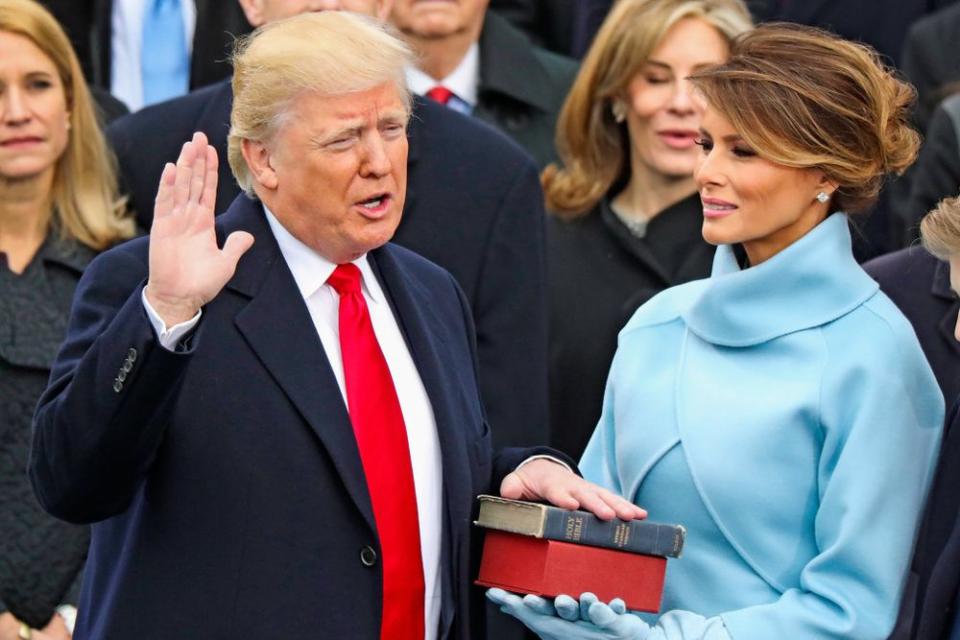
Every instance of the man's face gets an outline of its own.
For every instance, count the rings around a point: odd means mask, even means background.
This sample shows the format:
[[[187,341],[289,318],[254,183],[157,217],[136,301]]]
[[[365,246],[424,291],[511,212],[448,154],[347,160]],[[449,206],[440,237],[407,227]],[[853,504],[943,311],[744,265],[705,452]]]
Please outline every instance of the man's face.
[[[291,234],[331,261],[342,265],[388,242],[399,224],[405,197],[407,150],[406,126],[409,112],[395,83],[389,82],[365,91],[334,96],[306,92],[295,99],[277,133],[266,143],[245,142],[244,153],[258,184],[257,194]]]
[[[385,20],[390,11],[392,4],[392,0],[239,0],[249,22],[255,28],[273,21],[294,16],[308,11],[343,10],[369,15]]]
[[[424,40],[445,38],[461,34],[470,34],[475,40],[479,35],[489,0],[396,0],[389,19],[400,31],[409,36]]]

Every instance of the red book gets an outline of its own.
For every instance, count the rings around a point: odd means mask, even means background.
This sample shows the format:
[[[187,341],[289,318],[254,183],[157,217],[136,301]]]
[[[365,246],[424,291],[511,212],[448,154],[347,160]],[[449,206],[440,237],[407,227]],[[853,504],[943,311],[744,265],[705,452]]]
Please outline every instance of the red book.
[[[479,574],[476,584],[486,587],[498,587],[511,592],[539,595],[552,598],[560,594],[566,594],[576,598],[583,592],[592,592],[605,603],[616,597],[622,598],[629,609],[656,613],[660,607],[667,558],[631,553],[603,548],[515,534],[487,529]]]

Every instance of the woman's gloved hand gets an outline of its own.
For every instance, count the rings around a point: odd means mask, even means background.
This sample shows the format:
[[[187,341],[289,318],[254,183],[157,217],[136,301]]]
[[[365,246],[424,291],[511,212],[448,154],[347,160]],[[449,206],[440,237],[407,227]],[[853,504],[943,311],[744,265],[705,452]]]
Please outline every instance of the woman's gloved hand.
[[[528,595],[523,597],[495,588],[487,591],[487,597],[499,606],[503,612],[515,617],[544,640],[646,640],[651,628],[638,617],[628,613],[622,600],[614,599],[609,605],[601,602],[591,593],[583,593],[579,601],[565,595],[558,596],[553,603],[538,596]]]

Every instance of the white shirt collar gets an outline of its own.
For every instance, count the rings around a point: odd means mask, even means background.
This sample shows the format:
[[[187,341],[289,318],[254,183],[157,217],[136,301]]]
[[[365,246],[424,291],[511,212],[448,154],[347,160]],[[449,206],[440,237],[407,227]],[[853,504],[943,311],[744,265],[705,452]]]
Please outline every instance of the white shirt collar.
[[[459,98],[475,108],[477,102],[479,75],[479,45],[475,41],[470,47],[464,57],[451,74],[440,80],[434,79],[416,67],[411,66],[406,68],[406,76],[408,85],[413,92],[419,95],[424,95],[432,88],[438,85],[442,85],[451,91]]]
[[[311,297],[324,285],[337,266],[292,235],[277,219],[267,206],[263,205],[267,221],[298,288],[304,299]],[[368,299],[374,303],[380,304],[385,302],[385,296],[377,280],[367,259],[367,253],[352,261],[359,269],[362,277],[361,286]]]

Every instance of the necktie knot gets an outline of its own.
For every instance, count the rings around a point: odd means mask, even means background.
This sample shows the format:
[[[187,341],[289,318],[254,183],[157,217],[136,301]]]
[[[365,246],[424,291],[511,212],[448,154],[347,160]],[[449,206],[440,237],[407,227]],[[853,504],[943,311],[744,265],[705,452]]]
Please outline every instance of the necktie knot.
[[[454,93],[449,89],[441,85],[439,85],[432,88],[425,93],[427,97],[443,105],[447,105]]]
[[[361,273],[358,267],[352,263],[342,264],[337,266],[327,281],[337,292],[340,296],[350,293],[360,293],[361,289]]]

